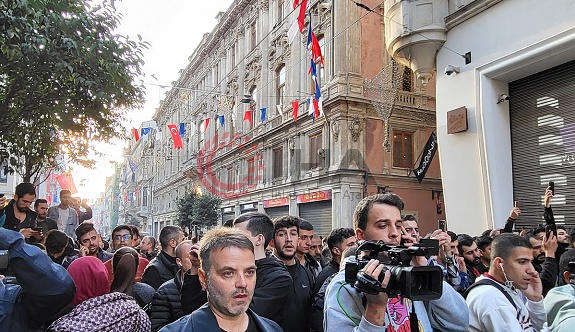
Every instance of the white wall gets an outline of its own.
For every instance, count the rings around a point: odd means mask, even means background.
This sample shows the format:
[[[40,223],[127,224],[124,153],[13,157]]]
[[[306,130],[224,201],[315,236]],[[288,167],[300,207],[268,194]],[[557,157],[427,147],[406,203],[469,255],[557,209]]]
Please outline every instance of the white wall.
[[[501,2],[453,28],[448,32],[447,41],[437,54],[437,127],[446,213],[450,227],[454,231],[477,235],[487,228],[502,227],[513,205],[509,111],[507,102],[497,105],[498,96],[508,91],[508,83],[566,62],[575,59],[575,0],[557,0],[552,2],[532,0],[509,0]],[[467,107],[469,128],[467,132],[447,135],[447,112],[462,106]],[[444,69],[448,64],[459,66],[461,70],[460,74],[444,75]],[[464,59],[450,50],[460,53],[472,52],[472,63],[465,65]]]

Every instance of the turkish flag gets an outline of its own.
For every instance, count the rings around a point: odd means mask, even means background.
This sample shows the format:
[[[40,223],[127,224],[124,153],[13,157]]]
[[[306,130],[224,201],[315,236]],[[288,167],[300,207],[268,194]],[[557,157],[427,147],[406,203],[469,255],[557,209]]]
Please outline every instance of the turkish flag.
[[[179,133],[179,127],[174,124],[169,124],[167,126],[170,132],[174,142],[174,147],[175,149],[179,148],[183,149],[183,143],[182,138]]]
[[[56,179],[60,186],[62,190],[70,190],[71,194],[75,194],[78,193],[77,189],[76,189],[74,181],[71,174],[67,172],[61,174],[56,177]]]
[[[251,110],[246,110],[244,114],[243,120],[246,121],[246,120],[250,123],[250,127],[252,124],[252,115],[251,115],[253,111]]]

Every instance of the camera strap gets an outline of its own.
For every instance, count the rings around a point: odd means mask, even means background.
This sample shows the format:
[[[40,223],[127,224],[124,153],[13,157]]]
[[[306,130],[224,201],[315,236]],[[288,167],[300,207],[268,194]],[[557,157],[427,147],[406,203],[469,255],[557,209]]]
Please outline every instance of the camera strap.
[[[412,300],[411,304],[411,308],[410,321],[410,328],[412,332],[419,332],[419,321],[417,315],[415,311],[415,304]]]

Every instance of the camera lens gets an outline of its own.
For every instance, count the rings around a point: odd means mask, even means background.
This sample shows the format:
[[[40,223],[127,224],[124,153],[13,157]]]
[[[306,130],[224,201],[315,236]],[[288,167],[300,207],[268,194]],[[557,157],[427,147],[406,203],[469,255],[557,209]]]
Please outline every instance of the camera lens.
[[[413,290],[419,290],[417,291],[423,290],[427,290],[429,287],[429,280],[426,275],[423,274],[413,273],[412,276],[410,288]]]

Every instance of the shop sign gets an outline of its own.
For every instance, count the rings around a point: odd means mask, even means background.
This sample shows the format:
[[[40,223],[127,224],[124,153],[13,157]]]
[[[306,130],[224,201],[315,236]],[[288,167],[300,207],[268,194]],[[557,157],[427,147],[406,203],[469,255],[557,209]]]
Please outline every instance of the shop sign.
[[[284,197],[275,199],[268,200],[264,200],[263,203],[262,202],[264,208],[276,207],[289,205],[289,197]]]
[[[311,193],[299,195],[296,198],[297,203],[305,203],[314,202],[318,201],[331,200],[332,196],[332,194],[331,190],[325,190],[323,191],[319,191]]]

